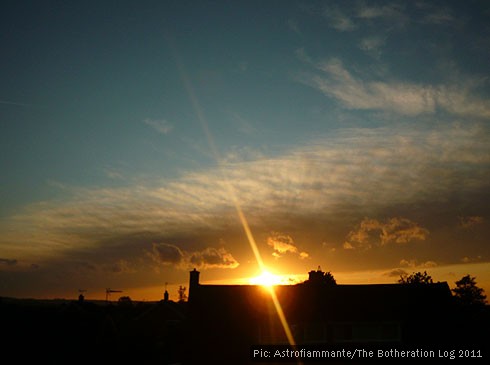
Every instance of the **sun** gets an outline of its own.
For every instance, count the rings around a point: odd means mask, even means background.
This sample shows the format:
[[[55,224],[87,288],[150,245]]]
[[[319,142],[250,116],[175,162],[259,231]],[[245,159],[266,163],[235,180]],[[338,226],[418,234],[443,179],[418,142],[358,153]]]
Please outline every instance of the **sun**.
[[[267,287],[269,287],[280,284],[282,279],[278,276],[271,273],[267,271],[263,271],[260,275],[249,279],[251,285],[259,285]]]

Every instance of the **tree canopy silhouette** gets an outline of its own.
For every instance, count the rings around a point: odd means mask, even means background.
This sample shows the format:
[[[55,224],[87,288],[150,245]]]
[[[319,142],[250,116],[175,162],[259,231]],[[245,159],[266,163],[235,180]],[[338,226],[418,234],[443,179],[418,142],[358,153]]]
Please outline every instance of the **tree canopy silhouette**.
[[[330,272],[325,272],[324,276],[323,277],[323,283],[326,284],[335,285],[336,283],[336,281],[332,273]]]
[[[483,294],[484,290],[476,285],[476,277],[472,277],[468,274],[458,281],[455,282],[456,286],[454,289],[451,289],[457,299],[461,304],[468,305],[484,305],[486,301],[486,295]]]
[[[131,298],[128,296],[121,296],[118,300],[118,305],[122,307],[132,307],[133,304]]]
[[[406,275],[401,275],[399,280],[397,281],[401,284],[416,284],[414,285],[423,284],[432,284],[433,280],[431,276],[426,273],[428,272],[424,271],[423,273],[419,272],[414,273],[410,275],[404,274]]]

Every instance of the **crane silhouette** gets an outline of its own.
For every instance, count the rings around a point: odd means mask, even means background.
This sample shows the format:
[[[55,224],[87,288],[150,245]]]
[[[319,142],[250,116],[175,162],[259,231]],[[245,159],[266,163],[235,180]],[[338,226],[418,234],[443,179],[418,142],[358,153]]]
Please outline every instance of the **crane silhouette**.
[[[108,288],[106,288],[106,302],[108,302],[111,294],[112,293],[124,292],[121,290],[115,290]]]

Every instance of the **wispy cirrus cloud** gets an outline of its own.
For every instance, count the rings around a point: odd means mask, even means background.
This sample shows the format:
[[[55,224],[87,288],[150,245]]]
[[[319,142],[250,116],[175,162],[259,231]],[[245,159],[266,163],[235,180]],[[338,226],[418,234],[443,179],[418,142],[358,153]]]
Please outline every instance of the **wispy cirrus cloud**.
[[[346,31],[354,31],[357,27],[352,18],[347,14],[338,6],[327,6],[324,11],[324,15],[328,22],[331,27],[339,31],[345,32]]]
[[[323,14],[331,28],[341,32],[351,32],[357,30],[361,27],[375,25],[380,26],[383,21],[385,26],[400,28],[404,26],[410,21],[405,14],[404,7],[398,3],[391,2],[387,4],[374,5],[363,3],[350,4],[349,6],[342,6],[338,4],[334,5],[327,5],[324,9]]]
[[[463,80],[458,84],[443,84],[439,85],[423,84],[393,80],[366,80],[353,74],[345,68],[342,61],[337,58],[333,58],[317,65],[316,69],[321,72],[302,77],[301,81],[317,89],[326,95],[335,99],[348,109],[369,110],[382,110],[409,116],[415,116],[423,114],[433,114],[439,109],[456,115],[486,118],[490,118],[490,104],[488,100],[480,98],[473,90],[478,85],[472,80]]]
[[[383,18],[389,19],[393,21],[398,20],[405,17],[402,5],[395,2],[391,2],[387,4],[378,5],[374,5],[363,3],[359,3],[355,11],[357,18],[369,20]]]
[[[118,274],[123,274],[132,273],[136,272],[136,270],[131,263],[124,259],[121,259],[111,264],[106,266],[106,270],[113,273]]]
[[[374,56],[379,56],[381,53],[381,49],[384,45],[386,41],[386,38],[382,36],[370,36],[362,38],[359,44],[359,48],[370,54]]]
[[[454,22],[455,19],[451,12],[448,8],[442,8],[430,13],[425,15],[423,19],[424,22],[431,24],[441,25],[442,24],[448,24]]]
[[[395,2],[391,1],[386,3],[374,3],[360,2],[350,3],[346,2],[334,5],[327,5],[324,9],[323,14],[328,22],[329,26],[338,31],[343,32],[352,32],[360,29],[373,28],[377,27],[383,29],[389,32],[395,29],[406,29],[409,24],[423,23],[421,24],[440,26],[462,22],[456,18],[451,8],[439,5],[435,5],[431,2],[417,2],[413,4],[400,2]]]
[[[149,126],[159,133],[165,135],[169,134],[173,129],[173,127],[169,122],[164,119],[157,120],[153,119],[146,119],[142,122],[147,125]]]
[[[421,11],[421,17],[415,20],[416,21],[427,24],[440,25],[444,25],[449,24],[457,22],[452,9],[445,6],[441,6],[441,4],[435,4],[432,2],[421,2],[423,1],[415,3],[415,8]],[[461,23],[461,19],[458,19],[457,21]]]
[[[317,138],[275,157],[259,157],[253,160],[234,159],[222,164],[222,169],[212,168],[185,174],[174,180],[142,181],[132,180],[127,186],[79,188],[62,184],[63,199],[35,203],[0,221],[1,230],[0,245],[2,257],[14,257],[27,262],[38,262],[42,259],[88,251],[96,252],[123,245],[134,248],[121,250],[117,258],[111,251],[111,259],[127,259],[155,242],[161,242],[193,232],[221,232],[238,226],[232,199],[227,194],[226,183],[231,185],[251,224],[258,229],[272,225],[283,230],[282,216],[291,219],[315,219],[342,216],[350,222],[377,214],[384,209],[395,206],[415,206],[422,203],[447,201],[452,196],[487,191],[490,179],[490,136],[485,126],[452,124],[437,129],[418,129],[398,127],[342,129],[328,136]],[[365,237],[376,239],[379,244],[400,243],[427,237],[425,228],[403,218],[383,221],[366,221],[351,232],[346,242],[353,247],[365,246]],[[196,240],[193,248],[180,245],[182,241],[171,239],[182,252],[200,252],[210,245]],[[194,261],[198,264],[201,256],[211,257],[209,252],[194,256]],[[174,259],[183,256],[174,248]]]

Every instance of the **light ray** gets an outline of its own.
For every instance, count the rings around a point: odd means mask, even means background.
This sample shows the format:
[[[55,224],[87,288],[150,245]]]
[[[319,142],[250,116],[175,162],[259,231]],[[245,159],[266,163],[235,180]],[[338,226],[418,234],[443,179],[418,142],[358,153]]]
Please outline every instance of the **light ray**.
[[[191,82],[188,76],[183,63],[170,37],[166,37],[170,47],[185,89],[188,95],[195,113],[202,127],[212,153],[219,166],[227,192],[233,203],[242,226],[257,263],[261,272],[265,272],[266,268],[264,264],[259,250],[252,232],[242,208],[240,204],[236,193],[228,178],[221,158],[211,133],[203,111],[198,100]],[[296,343],[293,336],[281,305],[272,286],[269,291],[276,311],[289,343],[291,346],[295,347]]]
[[[278,316],[285,333],[287,338],[290,345],[295,349],[296,343],[293,335],[292,334],[291,330],[284,313],[282,309],[282,307],[277,297],[274,286],[273,286],[268,287],[268,288],[274,305]]]

